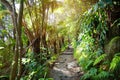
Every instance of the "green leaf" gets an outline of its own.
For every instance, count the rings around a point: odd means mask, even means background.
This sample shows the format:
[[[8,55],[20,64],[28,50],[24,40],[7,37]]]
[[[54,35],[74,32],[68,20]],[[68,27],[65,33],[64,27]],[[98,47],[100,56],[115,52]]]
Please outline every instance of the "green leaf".
[[[91,61],[88,61],[88,63],[86,67],[86,69],[90,69],[88,68],[93,64],[93,60],[89,60]]]
[[[102,54],[102,55],[98,57],[95,61],[93,65],[95,66],[97,64],[103,60],[106,56],[106,54]]]
[[[118,66],[120,63],[120,56],[117,56],[117,53],[112,60],[112,62],[110,64],[110,70],[113,71],[118,68]],[[118,55],[120,54],[119,52]]]
[[[118,20],[115,20],[111,26],[114,27],[117,23],[118,27],[120,23],[120,18],[116,19]]]
[[[107,79],[109,76],[110,75],[109,72],[105,71],[102,71],[97,75],[99,79]]]
[[[95,76],[96,74],[97,76],[97,69],[95,68],[91,68],[87,73],[82,76],[80,80],[88,80]]]
[[[95,68],[91,68],[89,72],[91,75],[96,75],[97,73],[97,69]]]

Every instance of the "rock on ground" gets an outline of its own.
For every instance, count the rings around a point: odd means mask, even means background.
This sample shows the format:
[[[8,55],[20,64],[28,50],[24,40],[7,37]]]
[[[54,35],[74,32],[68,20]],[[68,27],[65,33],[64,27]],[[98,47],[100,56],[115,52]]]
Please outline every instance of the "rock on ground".
[[[69,48],[61,54],[54,64],[54,65],[50,71],[49,77],[53,78],[55,80],[80,80],[80,78],[83,73],[77,63],[77,62],[73,57],[73,49],[70,45]]]

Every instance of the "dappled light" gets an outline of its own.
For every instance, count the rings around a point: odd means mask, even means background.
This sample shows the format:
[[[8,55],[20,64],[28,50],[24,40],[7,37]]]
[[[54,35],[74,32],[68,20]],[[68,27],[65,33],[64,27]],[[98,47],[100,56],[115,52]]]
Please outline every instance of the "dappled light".
[[[119,80],[120,78],[120,68],[119,70],[120,64],[120,0],[10,0],[0,0],[0,80]]]

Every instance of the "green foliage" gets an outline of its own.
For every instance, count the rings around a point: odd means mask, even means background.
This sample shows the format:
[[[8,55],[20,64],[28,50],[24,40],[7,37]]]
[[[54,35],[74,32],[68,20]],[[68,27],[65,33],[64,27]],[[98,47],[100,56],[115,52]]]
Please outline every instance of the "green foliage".
[[[120,53],[116,53],[114,56],[114,57],[111,62],[110,65],[110,69],[111,71],[115,71],[116,70],[117,71],[119,69],[120,65]]]
[[[105,58],[107,58],[107,54],[104,51],[104,47],[106,36],[106,32],[108,31],[107,24],[107,16],[105,10],[107,7],[108,6],[112,4],[112,1],[104,0],[102,0],[97,3],[90,9],[81,16],[78,21],[78,26],[80,30],[79,37],[78,36],[78,41],[74,43],[75,49],[74,57],[78,59],[80,65],[85,72],[85,73],[81,79],[82,80],[109,80],[110,77],[115,78],[113,77],[113,73],[110,71],[109,70],[109,63],[110,61]],[[115,68],[115,64],[118,64],[118,59],[116,56],[116,59],[113,59],[113,63],[111,63],[111,69]]]
[[[104,58],[108,55],[105,54],[103,54],[100,56],[95,60],[93,65],[95,66],[95,65],[99,63],[104,59],[106,59]]]
[[[113,59],[114,54],[120,52],[120,44],[119,46],[120,42],[120,37],[118,36],[114,37],[109,43],[107,48],[106,49],[107,54],[108,52],[108,57],[110,61]]]
[[[46,78],[42,78],[38,80],[55,80],[53,78],[49,78],[45,79]]]
[[[110,75],[110,73],[106,71],[101,71],[97,76],[96,78],[98,78],[98,80],[107,80]]]
[[[107,25],[106,21],[103,21],[107,19],[106,18],[105,11],[98,6],[99,3],[98,3],[81,17],[80,18],[78,27],[79,25],[80,29],[80,33],[78,39],[78,44],[76,44],[77,46],[75,53],[75,57],[80,61],[80,64],[83,68],[85,70],[84,68],[90,64],[90,65],[94,63],[92,62],[99,56],[103,53],[102,46],[104,43],[104,42],[106,35],[107,28],[106,24]],[[98,63],[102,60],[104,56],[103,56],[99,58],[100,60],[98,61],[97,59],[96,62],[94,64],[94,65]]]
[[[0,80],[8,80],[9,79],[9,75],[3,75],[5,76],[0,76]]]
[[[108,78],[111,76],[109,72],[102,70],[100,70],[96,68],[91,68],[88,72],[81,77],[81,80],[89,80],[87,79],[94,80],[110,80]]]
[[[5,10],[6,9],[4,5],[0,4],[0,10]]]
[[[34,55],[33,53],[27,53],[27,54],[26,58],[22,59],[22,61],[25,66],[25,70],[27,70],[27,74],[22,78],[25,80],[29,80],[34,79],[32,80],[40,79],[41,80],[41,78],[45,78],[46,78],[48,70],[48,66],[46,65],[49,63],[46,62],[47,60],[45,56],[42,57],[42,60],[44,60],[44,63],[42,64],[39,63],[35,60]],[[49,80],[48,78],[47,80]],[[47,79],[45,79],[45,80],[46,80]]]
[[[119,18],[113,22],[112,27],[115,27],[116,24],[118,28],[119,25],[120,27],[120,18]]]
[[[110,46],[115,45],[117,44],[114,42],[119,42],[120,38],[120,36],[116,36],[118,37],[115,37],[111,40],[109,44]],[[113,43],[114,43],[114,44],[113,45]]]
[[[6,40],[6,42],[4,42],[1,38],[0,43],[0,69],[3,69],[1,70],[0,70],[0,74],[7,74],[3,71],[5,70],[7,73],[9,70],[9,68],[12,61],[13,53],[12,48],[14,44],[14,40],[12,39]],[[8,69],[6,69],[7,66]]]
[[[14,49],[15,40],[13,38],[13,34],[12,30],[13,32],[12,20],[10,18],[12,17],[9,15],[10,13],[7,9],[6,11],[6,7],[4,5],[0,4],[0,77],[1,75],[0,80],[8,80],[10,72],[11,67],[10,66],[12,62],[13,59]]]
[[[81,80],[92,79],[93,80],[95,75],[97,74],[97,69],[96,68],[92,68],[83,76],[82,76]]]
[[[26,53],[22,55],[22,58],[23,72],[21,80],[54,80],[51,78],[47,78],[47,74],[49,70],[49,64],[52,64],[56,59],[59,54],[54,54],[52,50],[62,48],[62,51],[64,51],[68,42],[69,37],[71,39],[75,41],[71,44],[73,44],[75,49],[74,52],[75,52],[74,56],[76,57],[79,62],[80,67],[81,66],[85,73],[82,78],[82,80],[109,80],[110,78],[118,80],[119,79],[118,72],[120,72],[120,58],[119,53],[113,52],[113,58],[111,58],[111,62],[105,59],[106,55],[104,51],[104,47],[107,29],[107,16],[105,10],[112,4],[112,0],[101,0],[97,3],[96,2],[99,0],[75,0],[68,1],[65,0],[65,4],[61,5],[61,1],[60,3],[56,1],[50,0],[43,1],[39,0],[34,1],[34,4],[29,4],[29,1],[27,4],[27,0],[25,0],[25,7],[24,11],[23,20],[24,29],[21,29],[22,33],[21,37],[23,42],[23,47],[26,51],[26,47],[27,45],[30,49]],[[6,9],[4,5],[0,4],[0,27],[2,27],[2,29],[0,29],[0,75],[3,74],[9,74],[10,71],[8,70],[13,59],[15,43],[16,43],[14,38],[16,34],[13,32],[16,32],[13,27],[11,18],[9,14],[11,14]],[[39,37],[37,36],[40,36],[40,50],[41,52],[35,55],[35,53],[31,53],[32,51],[33,50],[29,47],[33,47],[35,38]],[[119,29],[120,23],[120,19],[117,19],[112,25],[112,27],[118,27]],[[62,8],[56,9],[60,6],[68,6],[67,2],[69,3],[69,8],[64,7],[66,8],[64,9]],[[86,10],[94,3],[96,3],[91,9],[90,8],[87,12]],[[112,52],[113,47],[109,46],[109,52]],[[116,41],[116,39],[116,38],[111,41],[110,45],[115,45],[111,42]],[[36,61],[35,56],[38,56],[39,61]],[[0,79],[1,79],[9,76],[1,76]],[[80,14],[79,20],[77,13],[78,13],[81,12]],[[19,0],[17,0],[14,2],[19,3]],[[79,8],[78,9],[75,7],[79,6]],[[52,25],[51,26],[48,24],[52,23]],[[9,1],[11,5],[10,0],[6,0]],[[84,11],[85,13],[81,15]],[[53,17],[50,19],[48,18]],[[52,9],[54,8],[55,10]],[[60,12],[61,14],[58,13]],[[77,21],[75,20],[78,19]]]

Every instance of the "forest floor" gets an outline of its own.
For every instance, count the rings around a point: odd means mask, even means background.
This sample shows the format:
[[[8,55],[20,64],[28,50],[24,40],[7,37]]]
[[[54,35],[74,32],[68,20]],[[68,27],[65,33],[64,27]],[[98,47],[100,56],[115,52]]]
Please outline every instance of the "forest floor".
[[[77,61],[73,58],[73,49],[70,45],[58,58],[55,62],[54,65],[50,71],[49,77],[53,78],[55,80],[80,80],[80,78],[83,74],[83,73],[78,65]]]

